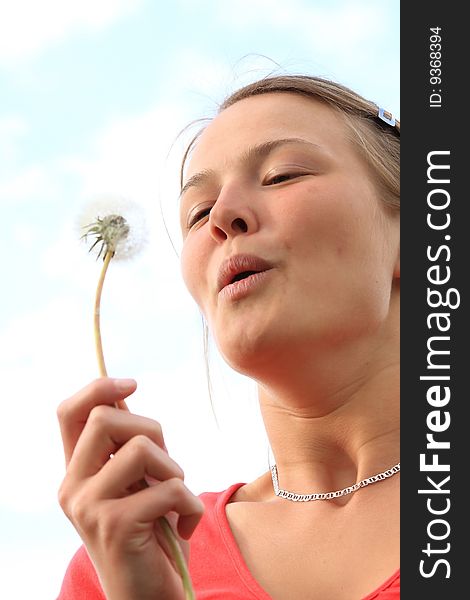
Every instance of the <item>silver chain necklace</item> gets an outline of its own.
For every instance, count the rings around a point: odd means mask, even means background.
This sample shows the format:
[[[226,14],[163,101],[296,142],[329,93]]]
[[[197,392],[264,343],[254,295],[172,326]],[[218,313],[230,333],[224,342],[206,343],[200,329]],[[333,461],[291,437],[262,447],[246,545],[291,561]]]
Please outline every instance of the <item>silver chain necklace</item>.
[[[387,470],[362,480],[350,486],[340,490],[325,493],[299,494],[287,491],[279,488],[277,468],[275,464],[271,467],[271,474],[275,495],[295,502],[305,502],[319,500],[327,500],[347,495],[354,492],[363,487],[383,480],[392,476],[400,471],[400,463],[398,463]]]

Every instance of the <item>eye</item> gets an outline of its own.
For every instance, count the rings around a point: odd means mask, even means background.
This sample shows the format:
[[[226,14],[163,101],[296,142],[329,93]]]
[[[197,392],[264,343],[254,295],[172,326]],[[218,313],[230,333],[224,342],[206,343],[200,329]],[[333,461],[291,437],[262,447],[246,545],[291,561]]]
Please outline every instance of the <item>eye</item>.
[[[275,185],[282,182],[287,181],[295,177],[296,175],[285,173],[287,174],[280,174],[274,175],[265,180],[265,185]]]
[[[211,209],[211,207],[206,207],[206,208],[199,210],[188,216],[188,220],[187,227],[188,230],[208,217],[210,213]]]
[[[263,185],[267,186],[280,184],[284,182],[304,176],[309,175],[309,171],[296,168],[295,170],[275,171],[275,170],[268,172],[263,181]]]

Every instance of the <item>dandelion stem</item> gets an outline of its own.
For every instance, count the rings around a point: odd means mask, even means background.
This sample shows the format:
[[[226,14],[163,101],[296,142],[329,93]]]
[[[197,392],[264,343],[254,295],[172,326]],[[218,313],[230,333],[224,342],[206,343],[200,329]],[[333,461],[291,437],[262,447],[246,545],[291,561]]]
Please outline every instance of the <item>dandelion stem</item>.
[[[165,517],[160,517],[159,522],[165,536],[170,546],[170,548],[181,576],[186,600],[196,600],[191,581],[184,556],[173,532],[170,525]]]
[[[100,375],[103,377],[107,377],[107,371],[104,358],[100,326],[100,314],[101,296],[104,282],[107,270],[113,255],[113,252],[108,251],[105,256],[96,291],[94,311],[94,323],[95,345],[96,353]]]
[[[106,274],[114,252],[107,250],[104,259],[95,295],[94,316],[94,328],[95,346],[96,354],[100,376],[107,377],[107,371],[104,356],[101,333],[100,322],[100,315],[101,297]],[[163,516],[158,519],[158,521],[170,547],[177,568],[181,576],[186,600],[196,600],[192,586],[185,559],[180,546],[172,529],[167,519]],[[129,410],[124,400],[121,400],[116,403],[116,407],[125,410]],[[148,483],[143,479],[139,484],[142,489],[148,487]]]
[[[96,291],[94,310],[94,328],[95,346],[96,354],[100,376],[107,377],[107,371],[104,356],[100,324],[100,316],[101,298],[104,282],[108,268],[114,253],[108,250],[105,255]],[[121,400],[116,403],[116,407],[121,409],[128,410],[127,405],[124,400]]]

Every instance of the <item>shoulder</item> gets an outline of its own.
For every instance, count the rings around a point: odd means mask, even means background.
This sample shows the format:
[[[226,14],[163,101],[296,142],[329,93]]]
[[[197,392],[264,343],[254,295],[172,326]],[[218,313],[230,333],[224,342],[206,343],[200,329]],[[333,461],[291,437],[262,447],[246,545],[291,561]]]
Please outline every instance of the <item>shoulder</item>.
[[[209,492],[204,492],[199,495],[199,497],[203,502],[206,507],[212,509],[219,505],[225,505],[228,503],[233,501],[235,497],[247,487],[247,484],[243,483],[234,483],[227,488],[221,491]]]
[[[225,490],[214,492],[205,492],[199,495],[204,505],[205,509],[204,513],[191,539],[191,546],[197,545],[198,541],[203,540],[209,536],[219,535],[223,529],[226,521],[225,512],[227,504],[231,503],[236,495],[242,490],[245,484],[241,483],[234,483]]]
[[[212,556],[213,560],[217,563],[225,563],[229,557],[226,555],[227,545],[227,540],[230,536],[229,526],[226,515],[226,505],[231,502],[234,495],[245,484],[241,483],[235,483],[223,491],[215,492],[206,492],[199,495],[205,507],[205,511],[199,523],[190,540],[190,569],[197,570],[201,569],[206,571],[208,556]]]

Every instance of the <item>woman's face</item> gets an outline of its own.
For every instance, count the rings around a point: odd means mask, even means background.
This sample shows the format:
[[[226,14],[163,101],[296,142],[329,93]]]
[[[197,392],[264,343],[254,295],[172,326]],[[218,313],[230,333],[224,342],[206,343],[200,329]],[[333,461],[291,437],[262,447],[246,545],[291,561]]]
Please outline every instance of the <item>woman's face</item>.
[[[242,100],[222,112],[205,130],[198,142],[189,164],[181,199],[181,224],[183,235],[182,271],[187,287],[204,314],[221,352],[235,369],[249,374],[252,366],[292,355],[298,350],[308,348],[313,351],[375,332],[387,318],[393,278],[399,276],[399,233],[398,216],[392,216],[382,203],[368,168],[355,150],[341,116],[325,105],[309,98],[289,93],[271,93]]]

